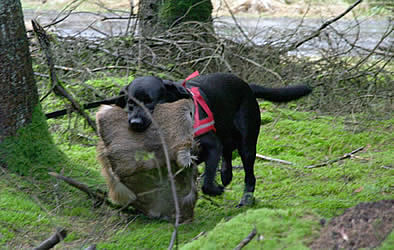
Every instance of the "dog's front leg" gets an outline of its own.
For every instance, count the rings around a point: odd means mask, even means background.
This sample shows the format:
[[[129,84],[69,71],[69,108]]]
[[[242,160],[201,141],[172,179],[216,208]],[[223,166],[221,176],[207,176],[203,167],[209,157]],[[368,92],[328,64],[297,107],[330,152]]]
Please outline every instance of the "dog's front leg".
[[[199,162],[205,162],[205,175],[202,188],[203,193],[208,195],[213,196],[221,195],[224,191],[224,187],[216,184],[215,179],[218,164],[220,160],[222,153],[222,145],[217,137],[214,133],[210,132],[199,138],[199,142],[201,150],[199,154]]]

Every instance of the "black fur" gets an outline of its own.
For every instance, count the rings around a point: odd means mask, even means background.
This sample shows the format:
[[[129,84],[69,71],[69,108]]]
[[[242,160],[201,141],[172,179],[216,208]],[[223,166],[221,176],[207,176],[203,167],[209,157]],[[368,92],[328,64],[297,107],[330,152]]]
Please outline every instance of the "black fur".
[[[215,184],[214,180],[218,164],[222,157],[221,179],[224,186],[228,185],[232,179],[232,151],[237,149],[241,158],[245,172],[245,194],[249,196],[253,193],[255,188],[254,163],[256,155],[256,145],[261,121],[259,108],[256,98],[261,98],[274,102],[286,102],[298,99],[311,93],[312,89],[304,85],[281,88],[266,88],[253,84],[249,85],[235,75],[223,73],[216,73],[197,77],[188,81],[188,85],[199,87],[207,98],[207,102],[214,116],[215,121],[216,133],[210,132],[198,137],[200,148],[197,163],[205,162],[205,175],[202,190],[206,195],[221,195],[225,187]],[[190,94],[179,84],[149,76],[136,79],[124,89],[128,96],[132,96],[143,103],[152,112],[156,104],[175,101],[182,98],[191,98]],[[152,123],[144,113],[131,99],[127,98],[124,103],[127,108],[129,122],[132,129],[138,131],[144,131]],[[247,202],[244,195],[240,205]]]

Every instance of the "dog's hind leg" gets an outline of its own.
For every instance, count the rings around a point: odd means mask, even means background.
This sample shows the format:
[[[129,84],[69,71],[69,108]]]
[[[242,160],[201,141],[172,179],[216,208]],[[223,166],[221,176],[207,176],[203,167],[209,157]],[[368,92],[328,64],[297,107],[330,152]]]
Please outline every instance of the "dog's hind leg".
[[[249,98],[241,107],[239,112],[237,115],[235,123],[238,130],[240,134],[240,142],[237,147],[239,154],[241,158],[245,173],[245,187],[243,196],[238,206],[251,205],[254,203],[254,199],[253,195],[255,188],[256,179],[254,173],[254,164],[256,157],[256,147],[259,131],[261,119],[260,118],[260,114],[257,102],[255,100],[251,101]]]
[[[256,179],[254,173],[254,164],[256,156],[255,153],[256,155],[255,147],[251,147],[247,149],[246,147],[241,147],[239,151],[243,165],[245,173],[245,186],[243,196],[239,204],[237,205],[240,207],[246,205],[251,205],[254,203],[254,199],[253,195],[255,188]]]

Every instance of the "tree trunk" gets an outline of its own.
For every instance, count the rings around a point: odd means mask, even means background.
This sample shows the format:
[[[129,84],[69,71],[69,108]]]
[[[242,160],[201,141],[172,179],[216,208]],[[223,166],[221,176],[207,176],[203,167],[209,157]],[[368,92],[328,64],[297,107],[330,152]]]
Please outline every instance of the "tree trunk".
[[[188,21],[192,21],[212,23],[212,18],[211,16],[213,8],[212,4],[210,0],[176,0],[178,1],[170,0],[141,0],[139,8],[139,21],[140,33],[144,36],[152,36],[176,25]]]
[[[140,0],[139,5],[138,15],[139,21],[139,31],[141,35],[146,36],[152,36],[158,32],[160,32],[164,30],[164,28],[160,23],[158,15],[159,9],[163,1],[161,0]]]
[[[0,0],[0,91],[1,95],[0,102],[0,144],[5,137],[15,135],[18,128],[22,127],[31,122],[33,109],[38,104],[38,94],[33,75],[32,64],[24,23],[21,5],[19,0]]]

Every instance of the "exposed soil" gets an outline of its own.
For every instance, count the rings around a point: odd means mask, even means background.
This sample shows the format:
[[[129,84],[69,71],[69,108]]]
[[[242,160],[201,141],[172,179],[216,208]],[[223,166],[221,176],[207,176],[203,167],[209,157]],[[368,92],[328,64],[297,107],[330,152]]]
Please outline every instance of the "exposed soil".
[[[312,243],[311,248],[314,249],[348,249],[371,248],[379,246],[392,230],[394,221],[394,200],[385,200],[381,201],[368,203],[361,203],[354,207],[348,209],[341,215],[332,219],[321,231],[320,237]]]

